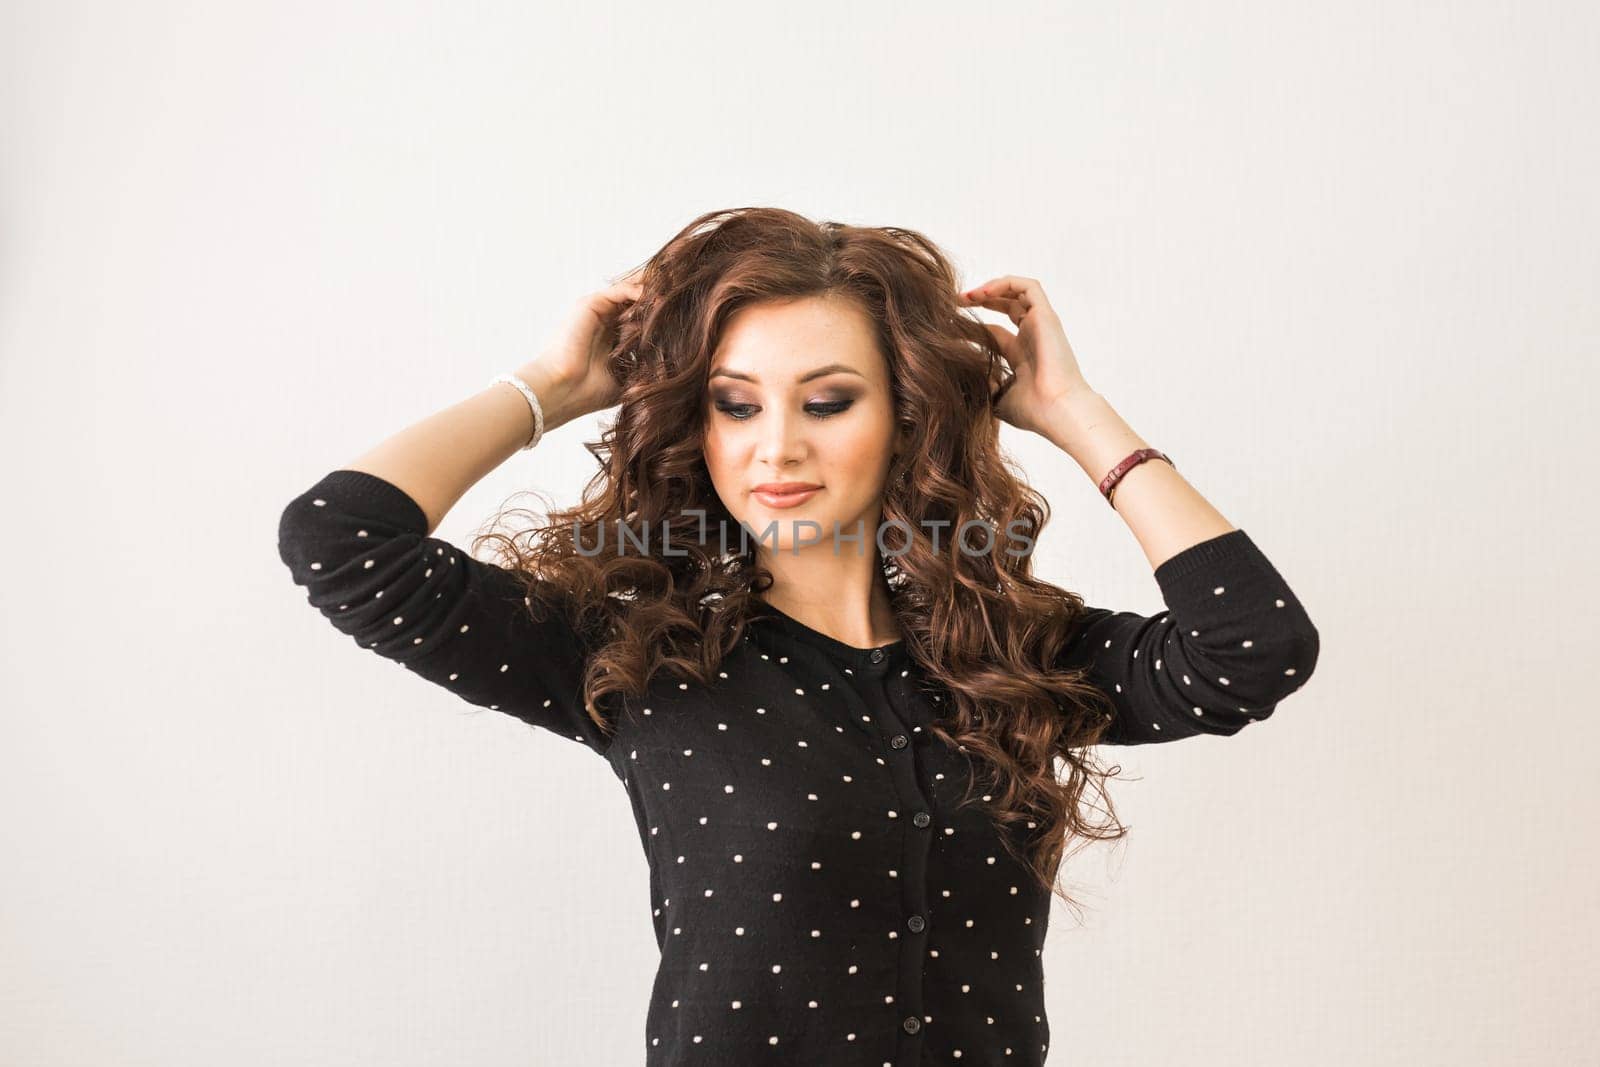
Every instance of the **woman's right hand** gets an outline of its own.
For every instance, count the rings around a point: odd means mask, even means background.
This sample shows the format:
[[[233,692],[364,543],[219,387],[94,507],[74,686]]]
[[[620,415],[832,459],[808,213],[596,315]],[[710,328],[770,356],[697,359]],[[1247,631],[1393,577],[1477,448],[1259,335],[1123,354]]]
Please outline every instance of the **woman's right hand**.
[[[561,392],[562,422],[608,408],[620,402],[621,387],[607,365],[610,352],[616,340],[618,316],[638,298],[642,291],[642,267],[631,272],[618,282],[579,299],[560,328],[533,362],[531,375],[549,382]],[[540,395],[541,406],[545,407],[546,396]],[[546,419],[550,421],[551,413],[547,408]]]

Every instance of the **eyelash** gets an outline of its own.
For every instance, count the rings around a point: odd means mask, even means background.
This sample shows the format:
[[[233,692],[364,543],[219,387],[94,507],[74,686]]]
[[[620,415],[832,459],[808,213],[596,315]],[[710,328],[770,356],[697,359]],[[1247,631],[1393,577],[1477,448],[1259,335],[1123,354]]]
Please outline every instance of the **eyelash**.
[[[832,402],[823,402],[807,405],[806,410],[819,420],[830,418],[845,411],[854,403],[852,399]],[[748,421],[750,416],[740,416],[733,414],[734,411],[752,408],[756,405],[744,404],[731,404],[717,403],[716,409],[736,421]]]

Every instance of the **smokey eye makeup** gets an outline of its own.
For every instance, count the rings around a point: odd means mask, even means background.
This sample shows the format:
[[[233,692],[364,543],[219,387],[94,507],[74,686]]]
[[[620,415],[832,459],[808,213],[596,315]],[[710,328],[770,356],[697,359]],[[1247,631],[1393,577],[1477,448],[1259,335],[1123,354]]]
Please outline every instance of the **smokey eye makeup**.
[[[759,405],[744,401],[735,394],[713,393],[712,404],[716,410],[734,421],[748,421],[759,409]],[[847,394],[833,397],[813,399],[804,405],[805,412],[818,420],[827,419],[847,411],[855,402],[856,398]]]

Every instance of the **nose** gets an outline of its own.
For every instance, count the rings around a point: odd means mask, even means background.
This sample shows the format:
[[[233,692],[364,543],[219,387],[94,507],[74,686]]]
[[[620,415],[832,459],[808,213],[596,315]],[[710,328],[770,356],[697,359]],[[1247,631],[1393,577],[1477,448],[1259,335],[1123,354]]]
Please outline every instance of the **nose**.
[[[757,446],[757,460],[775,470],[780,470],[803,459],[806,453],[805,426],[802,420],[794,414],[780,410],[772,412],[763,419]]]

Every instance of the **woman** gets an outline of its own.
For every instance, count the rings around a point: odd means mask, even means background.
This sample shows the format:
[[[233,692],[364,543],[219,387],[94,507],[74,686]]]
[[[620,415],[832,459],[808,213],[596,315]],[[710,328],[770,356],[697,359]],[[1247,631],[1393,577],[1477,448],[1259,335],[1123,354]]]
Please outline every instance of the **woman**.
[[[700,216],[639,269],[579,304],[561,337],[537,359],[330,473],[284,509],[279,551],[314,606],[354,640],[467,700],[578,741],[606,760],[627,791],[650,867],[652,916],[661,956],[647,1019],[646,1064],[797,1064],[1042,1063],[1049,1045],[1041,957],[1057,872],[1070,844],[1123,836],[1091,748],[1238,733],[1306,682],[1318,655],[1318,633],[1275,567],[1089,386],[1038,281],[1009,275],[960,293],[947,257],[916,232],[812,222],[785,210],[749,209]],[[1049,509],[1008,467],[997,440],[1000,421],[1048,437],[1097,483],[1147,554],[1169,610],[1151,617],[1099,608],[1032,576],[1029,551]],[[502,462],[566,421],[620,404],[582,503],[533,531],[527,546],[496,533],[502,562],[484,563],[430,533],[464,492]],[[1016,331],[975,320],[977,306],[1007,314]]]

